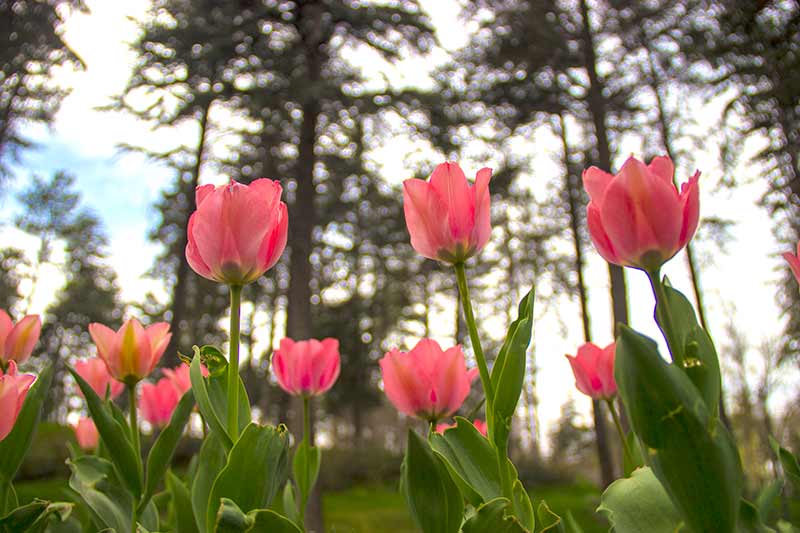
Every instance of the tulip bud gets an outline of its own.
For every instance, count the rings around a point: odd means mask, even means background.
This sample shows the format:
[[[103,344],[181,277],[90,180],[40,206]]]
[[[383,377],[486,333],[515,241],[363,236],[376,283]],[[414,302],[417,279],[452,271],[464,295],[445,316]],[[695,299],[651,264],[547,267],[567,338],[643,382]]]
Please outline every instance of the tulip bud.
[[[170,420],[173,412],[178,404],[180,397],[176,388],[172,381],[166,378],[163,378],[155,384],[147,383],[142,384],[141,388],[139,404],[143,418],[151,424],[158,427],[164,427]]]
[[[277,262],[286,247],[288,228],[287,205],[280,200],[282,190],[279,182],[266,179],[257,179],[247,186],[231,180],[229,184],[221,186],[206,185],[198,187],[196,191],[197,210],[191,215],[188,226],[188,242],[185,253],[188,263],[198,274],[211,280],[232,285],[243,285],[255,281]]]
[[[617,387],[614,376],[614,361],[616,344],[613,343],[602,349],[592,343],[586,343],[578,349],[576,357],[566,356],[570,363],[576,380],[576,386],[579,391],[596,400],[603,399],[611,399],[616,395]]]
[[[380,361],[386,395],[399,411],[407,415],[421,418],[433,422],[450,416],[459,409],[469,393],[472,380],[477,376],[477,369],[467,370],[464,355],[460,346],[456,346],[444,351],[434,339],[421,339],[411,351],[404,353],[394,349],[387,353]]]
[[[672,257],[690,241],[696,230],[699,218],[699,191],[698,186],[699,172],[682,185],[680,194],[673,183],[674,165],[669,157],[655,157],[648,166],[631,156],[625,163],[617,175],[613,176],[595,167],[591,167],[583,172],[583,184],[591,200],[587,209],[587,221],[590,234],[595,247],[603,258],[614,264],[633,267],[653,272]]]
[[[74,427],[76,439],[80,448],[85,451],[90,451],[97,448],[99,441],[99,434],[95,424],[91,418],[86,417],[82,417]]]
[[[98,356],[105,362],[109,372],[114,379],[129,384],[134,384],[150,374],[162,356],[170,340],[169,324],[164,322],[154,324],[145,329],[136,319],[131,318],[116,332],[104,325],[97,323],[89,324],[89,332],[97,347]]]
[[[478,171],[474,185],[470,186],[464,173],[457,163],[447,162],[436,167],[428,182],[418,179],[409,179],[404,182],[404,213],[413,248],[422,256],[452,264],[460,263],[480,252],[488,242],[491,233],[489,184],[492,169],[484,168]]]
[[[787,261],[796,280],[800,283],[800,243],[798,243],[797,250],[797,255],[793,254],[790,252],[786,252],[782,254],[783,258]]]
[[[107,390],[110,392],[110,398],[117,398],[122,392],[124,388],[124,384],[114,379],[109,373],[106,363],[99,356],[85,360],[81,360],[75,361],[74,366],[75,370],[92,388],[99,397],[105,398]]]
[[[188,364],[184,363],[172,369],[163,369],[163,374],[173,385],[177,392],[179,397],[182,397],[187,391],[191,389],[190,368]],[[209,376],[208,371],[205,366],[201,365],[201,374],[205,377]]]
[[[272,357],[272,367],[279,384],[283,390],[292,395],[308,397],[323,394],[331,388],[339,376],[340,366],[339,341],[332,338],[327,338],[320,341],[315,339],[300,341],[285,338],[280,341],[280,346],[274,353]]]
[[[39,339],[41,328],[41,321],[38,315],[27,315],[15,325],[8,314],[4,310],[0,310],[0,367],[4,368],[12,360],[20,364],[26,361],[30,356]]]
[[[30,374],[18,374],[16,362],[11,359],[5,372],[0,368],[0,410],[0,441],[4,440],[12,430],[22,408],[28,391],[35,380],[35,376]]]

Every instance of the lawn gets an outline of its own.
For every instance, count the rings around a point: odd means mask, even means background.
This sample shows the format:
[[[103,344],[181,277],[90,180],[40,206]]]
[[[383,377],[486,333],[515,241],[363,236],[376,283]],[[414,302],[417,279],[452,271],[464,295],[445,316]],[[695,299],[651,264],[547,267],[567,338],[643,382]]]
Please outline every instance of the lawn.
[[[327,533],[372,533],[376,531],[390,531],[394,533],[416,533],[402,496],[395,487],[378,486],[374,487],[358,487],[336,492],[329,492],[324,495],[324,515]],[[535,507],[543,497],[553,511],[563,515],[569,509],[586,533],[604,533],[609,529],[594,513],[599,497],[598,489],[587,483],[536,487],[531,492]],[[35,497],[52,500],[69,500],[73,497],[65,479],[47,479],[21,482],[16,485],[18,496],[21,502],[27,502]]]

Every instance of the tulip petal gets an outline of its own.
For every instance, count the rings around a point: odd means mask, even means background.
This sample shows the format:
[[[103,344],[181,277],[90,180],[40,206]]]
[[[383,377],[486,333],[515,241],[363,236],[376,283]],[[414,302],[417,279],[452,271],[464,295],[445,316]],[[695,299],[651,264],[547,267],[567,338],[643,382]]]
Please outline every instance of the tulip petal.
[[[666,156],[655,156],[648,165],[648,171],[654,176],[661,179],[666,183],[673,185],[673,178],[675,170],[674,168],[674,164],[670,158]]]
[[[471,242],[478,250],[482,249],[488,242],[491,236],[490,198],[489,185],[492,175],[492,170],[488,168],[483,168],[477,172],[475,183],[471,189],[473,196],[473,203],[475,211],[474,218],[474,225],[472,232]]]
[[[430,178],[430,188],[437,193],[442,200],[447,214],[449,231],[449,237],[455,241],[464,241],[468,239],[475,223],[475,207],[472,201],[470,190],[465,174],[457,163],[451,162],[446,162],[437,166]]]
[[[621,264],[621,260],[615,251],[612,243],[603,226],[602,218],[599,210],[596,204],[592,200],[587,209],[587,223],[591,238],[595,247],[602,257],[607,261],[614,264]]]
[[[213,193],[216,188],[213,184],[207,184],[196,187],[195,196],[195,206],[200,207],[201,205],[210,194]]]
[[[122,367],[121,369],[119,358],[113,356],[117,348],[118,340],[116,332],[104,325],[99,323],[90,323],[88,329],[91,337],[97,348],[98,355],[105,363],[111,375],[117,377],[121,375]]]
[[[699,182],[700,172],[697,170],[690,180],[682,185],[680,198],[681,202],[683,217],[681,231],[679,239],[679,244],[682,248],[691,240],[697,228],[699,221]]]
[[[609,185],[614,177],[610,174],[594,166],[592,166],[583,171],[582,178],[584,188],[589,196],[590,200],[594,202],[601,202]]]
[[[438,259],[439,252],[445,245],[447,241],[445,233],[447,228],[439,218],[446,212],[446,206],[438,194],[431,190],[427,182],[417,179],[409,179],[404,181],[404,211],[406,222],[411,239],[412,247],[421,255],[430,259]]]
[[[0,309],[0,358],[5,360],[6,356],[3,350],[5,350],[5,343],[8,336],[13,328],[13,322],[8,314],[4,310]]]
[[[270,233],[264,239],[258,252],[259,278],[260,273],[270,269],[277,263],[286,247],[288,236],[288,210],[286,204],[281,202],[277,209],[276,222]]]
[[[185,252],[188,263],[193,270],[202,276],[213,281],[217,281],[214,276],[211,270],[200,254],[194,239],[194,226],[197,214],[195,211],[190,217],[187,230],[188,239]]]

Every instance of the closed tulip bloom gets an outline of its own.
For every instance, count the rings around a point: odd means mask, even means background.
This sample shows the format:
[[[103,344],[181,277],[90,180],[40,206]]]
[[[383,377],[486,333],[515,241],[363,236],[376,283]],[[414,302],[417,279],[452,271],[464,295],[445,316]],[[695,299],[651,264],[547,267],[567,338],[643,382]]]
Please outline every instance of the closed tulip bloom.
[[[76,439],[80,448],[85,451],[90,451],[97,448],[99,441],[99,434],[95,424],[91,418],[86,417],[82,417],[74,427]]]
[[[417,417],[434,422],[450,416],[460,408],[470,391],[471,383],[477,374],[477,369],[467,370],[464,355],[460,346],[456,346],[444,351],[434,339],[421,339],[411,351],[404,353],[394,349],[387,353],[380,361],[386,395],[399,411],[407,415]]]
[[[190,368],[188,364],[184,363],[172,369],[163,369],[163,374],[173,385],[178,393],[179,396],[183,396],[187,391],[191,389]],[[205,366],[201,366],[201,372],[204,377],[208,377],[208,372]]]
[[[164,427],[169,421],[180,399],[180,396],[172,381],[166,378],[162,378],[156,384],[148,383],[142,383],[139,404],[143,418],[151,424],[158,427]]]
[[[41,328],[41,321],[39,315],[29,315],[24,317],[15,325],[8,314],[4,310],[0,310],[0,366],[4,367],[12,360],[20,364],[26,361],[30,356],[39,339]]]
[[[191,215],[188,226],[188,243],[186,247],[186,257],[189,264],[198,274],[211,280],[232,285],[243,285],[255,281],[277,262],[283,252],[287,242],[288,222],[287,206],[281,199],[282,188],[277,181],[266,179],[257,179],[247,186],[231,180],[229,184],[220,186],[206,185],[198,187],[196,191],[197,210]]]
[[[19,374],[17,371],[17,366],[15,361],[11,359],[5,372],[0,368],[0,441],[4,440],[12,430],[24,403],[28,391],[35,380],[35,376],[30,374]]]
[[[97,347],[98,356],[104,361],[110,374],[114,379],[129,384],[134,384],[150,374],[162,356],[169,342],[171,335],[168,323],[157,323],[145,328],[136,319],[131,318],[116,332],[104,325],[97,323],[89,324],[89,332]]]
[[[576,380],[576,386],[579,391],[596,400],[613,398],[617,392],[617,387],[614,376],[615,342],[602,349],[592,343],[586,343],[579,348],[576,356],[566,356],[570,363]]]
[[[272,359],[272,369],[282,389],[292,395],[308,397],[323,394],[331,388],[339,376],[340,366],[339,341],[330,337],[322,340],[311,339],[300,341],[295,341],[289,338],[285,338],[281,340],[279,348],[274,352]]]
[[[797,250],[797,255],[793,254],[790,252],[786,252],[782,254],[784,259],[787,261],[796,280],[800,283],[800,243],[798,243]]]
[[[488,242],[491,235],[489,182],[491,178],[492,169],[484,168],[478,171],[474,185],[470,186],[462,169],[454,162],[445,162],[436,167],[429,180],[409,179],[404,181],[404,213],[413,248],[422,256],[452,264],[460,263],[480,252]]]
[[[680,194],[673,183],[674,166],[669,156],[654,157],[649,166],[631,156],[615,176],[593,166],[583,172],[583,184],[590,198],[587,213],[588,226],[592,240],[600,255],[610,263],[654,271],[671,258],[691,240],[697,227],[699,218],[699,171],[682,185]]]
[[[108,389],[111,399],[117,398],[122,392],[124,388],[124,384],[114,379],[109,373],[106,363],[99,356],[85,360],[79,360],[74,363],[75,371],[88,383],[98,396],[104,399]]]

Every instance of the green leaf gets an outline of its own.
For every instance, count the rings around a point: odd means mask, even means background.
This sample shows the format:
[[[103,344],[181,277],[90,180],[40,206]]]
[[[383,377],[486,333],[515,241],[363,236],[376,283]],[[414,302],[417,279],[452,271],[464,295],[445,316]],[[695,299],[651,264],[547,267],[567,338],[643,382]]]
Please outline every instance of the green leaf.
[[[300,529],[288,519],[269,509],[259,509],[246,514],[231,500],[223,498],[219,509],[217,513],[216,524],[214,531],[218,533],[258,532],[263,533],[301,533]]]
[[[512,489],[513,499],[513,511],[526,530],[533,531],[535,527],[535,517],[530,497],[520,480],[516,479],[513,483]]]
[[[26,505],[19,507],[0,519],[0,532],[5,533],[17,533],[23,531],[26,533],[37,533],[44,532],[53,517],[57,518],[60,523],[67,520],[74,506],[74,503],[58,502],[53,503],[39,499],[35,499],[34,501]]]
[[[165,480],[166,486],[171,498],[174,520],[173,528],[176,533],[198,533],[198,528],[194,516],[192,508],[191,495],[186,485],[171,470],[167,470]]]
[[[709,411],[714,417],[718,416],[719,401],[721,392],[721,377],[718,358],[714,345],[708,334],[698,323],[693,306],[683,294],[670,286],[669,281],[665,276],[663,283],[666,296],[666,302],[659,302],[657,313],[659,324],[663,323],[664,306],[669,306],[673,329],[670,349],[678,352],[673,359],[684,361],[682,369],[699,390]]]
[[[41,416],[42,405],[48,393],[52,379],[54,370],[52,363],[46,366],[39,375],[27,393],[23,406],[11,431],[0,443],[0,481],[4,480],[9,483],[13,481],[19,468],[23,461],[32,441]],[[11,408],[4,405],[4,409]]]
[[[192,506],[195,518],[199,531],[204,532],[208,529],[207,519],[209,498],[214,482],[226,463],[226,456],[225,449],[218,434],[212,433],[205,439],[198,456],[197,469],[192,486]]]
[[[125,484],[138,500],[142,493],[142,477],[141,458],[137,456],[133,446],[129,439],[129,432],[117,421],[104,401],[100,399],[89,384],[71,367],[67,367],[84,396],[91,416],[106,447],[111,451],[110,455],[111,459],[117,468]]]
[[[131,495],[122,488],[117,481],[112,462],[95,456],[83,456],[75,460],[68,460],[67,464],[72,472],[68,485],[79,495],[87,505],[98,527],[111,529],[122,532],[131,531],[132,502]]]
[[[518,317],[509,328],[507,336],[493,367],[491,379],[495,395],[493,406],[495,414],[504,422],[495,421],[509,425],[521,394],[526,368],[526,356],[532,333],[533,317],[534,293],[532,288],[520,302],[518,312]]]
[[[311,490],[316,482],[319,473],[321,461],[321,449],[309,446],[305,439],[300,442],[295,453],[293,461],[293,467],[294,479],[297,484],[301,502],[306,502]]]
[[[173,455],[194,407],[194,398],[190,389],[183,396],[174,410],[169,423],[158,436],[150,451],[147,459],[145,492],[140,503],[140,509],[147,505],[170,465]]]
[[[564,520],[566,525],[566,531],[569,533],[584,533],[583,529],[574,517],[571,511],[567,510]]]
[[[489,442],[475,427],[472,423],[461,417],[455,417],[456,427],[446,430],[443,434],[433,433],[430,437],[430,444],[433,449],[444,461],[450,472],[453,479],[461,490],[465,498],[475,507],[494,499],[502,495],[501,483],[498,470],[495,450]]]
[[[525,528],[514,515],[511,502],[505,498],[496,498],[478,507],[475,513],[463,524],[462,533],[529,533],[530,530]]]
[[[537,518],[537,533],[541,532],[556,533],[565,533],[564,526],[560,517],[550,510],[550,509],[543,500],[539,505],[536,512]],[[622,533],[624,530],[620,530]]]
[[[227,405],[228,401],[227,392],[228,387],[227,366],[224,373],[218,376],[211,376],[205,380],[207,385],[208,395],[213,408],[219,420],[227,420]],[[238,421],[240,434],[245,429],[252,419],[249,400],[246,390],[240,377],[239,380],[239,387],[238,400],[239,406]]]
[[[615,360],[615,376],[621,396],[633,428],[645,449],[649,464],[686,522],[695,531],[733,532],[736,524],[743,483],[743,475],[739,456],[733,439],[718,418],[710,416],[708,409],[696,386],[683,371],[674,365],[668,364],[659,356],[655,342],[621,325]]]
[[[763,488],[758,495],[755,503],[760,516],[767,522],[772,515],[783,488],[784,482],[782,479],[776,479]]]
[[[201,361],[199,353],[199,348],[195,347],[195,355],[190,366],[190,378],[192,385],[192,390],[200,412],[204,420],[209,426],[212,432],[219,437],[220,441],[225,447],[229,451],[234,444],[224,425],[220,419],[209,396],[207,381],[202,375]],[[223,413],[223,421],[226,415]]]
[[[214,525],[216,512],[222,498],[229,498],[244,512],[268,508],[275,496],[288,479],[288,459],[289,435],[285,426],[273,427],[250,423],[229,453],[226,464],[215,481],[208,500],[208,510],[207,525]]]
[[[291,480],[289,480],[284,487],[282,498],[283,510],[291,521],[296,523],[300,523],[301,519],[295,494],[294,486]]]
[[[634,432],[630,431],[626,436],[627,449],[632,453],[630,458],[627,453],[623,453],[623,469],[625,477],[629,477],[633,471],[646,465],[645,462],[639,441]]]
[[[789,480],[797,491],[800,491],[800,464],[796,456],[791,453],[788,449],[782,447],[775,439],[770,436],[769,441],[782,466],[783,473],[787,480]]]
[[[763,522],[758,509],[754,504],[742,498],[739,515],[739,521],[737,531],[739,533],[775,533],[773,529],[766,526]]]
[[[689,531],[683,524],[683,520],[663,487],[650,468],[644,467],[634,471],[630,477],[617,480],[608,487],[603,494],[598,511],[605,514],[616,531],[635,533],[673,533],[679,531]]]
[[[464,507],[464,503],[458,488],[451,478],[445,466],[435,454],[428,443],[409,428],[406,453],[402,469],[402,488],[413,519],[423,533],[457,533],[461,525]]]

